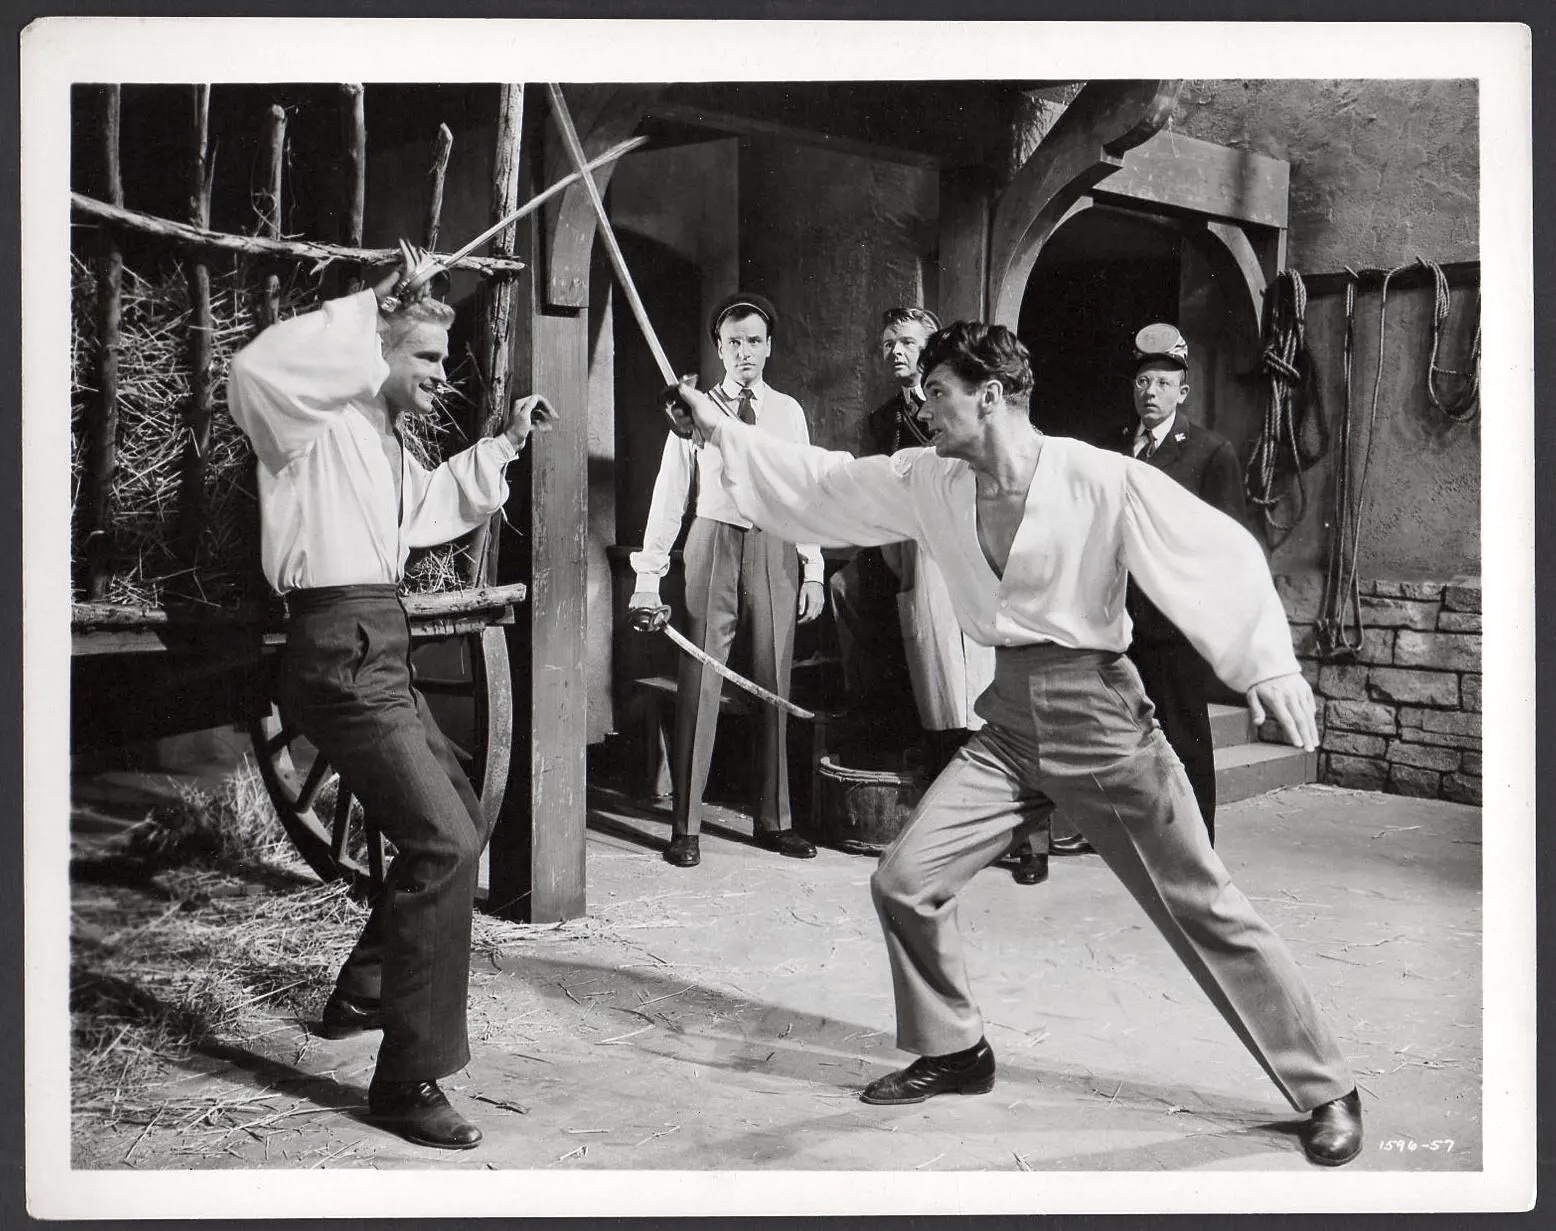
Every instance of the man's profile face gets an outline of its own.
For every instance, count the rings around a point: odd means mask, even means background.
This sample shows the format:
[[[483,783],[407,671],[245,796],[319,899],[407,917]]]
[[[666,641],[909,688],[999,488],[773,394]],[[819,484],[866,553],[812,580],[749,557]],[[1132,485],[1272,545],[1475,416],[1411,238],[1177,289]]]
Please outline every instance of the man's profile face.
[[[1132,385],[1134,409],[1141,423],[1148,428],[1155,428],[1175,413],[1189,393],[1185,372],[1176,365],[1166,362],[1150,362],[1141,366],[1136,374]]]
[[[718,328],[718,350],[727,375],[742,386],[752,386],[761,378],[772,349],[766,320],[759,312],[741,315],[731,314],[721,321]]]
[[[413,325],[393,344],[386,348],[385,359],[389,367],[389,374],[380,391],[391,410],[398,414],[431,411],[439,387],[446,379],[444,364],[448,356],[448,334],[446,328],[431,322],[420,322]]]
[[[923,386],[926,400],[925,407],[931,418],[932,445],[938,456],[968,458],[971,446],[981,437],[981,409],[989,383],[976,384],[967,382],[948,364],[940,364],[924,377]]]
[[[920,356],[931,332],[923,322],[909,320],[887,326],[883,331],[880,344],[882,357],[887,367],[900,385],[910,386],[918,382]]]

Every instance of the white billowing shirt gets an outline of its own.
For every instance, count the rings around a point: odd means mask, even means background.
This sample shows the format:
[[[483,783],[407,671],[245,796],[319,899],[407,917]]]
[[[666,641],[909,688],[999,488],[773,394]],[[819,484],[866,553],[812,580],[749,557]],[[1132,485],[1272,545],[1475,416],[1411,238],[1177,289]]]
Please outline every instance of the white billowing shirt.
[[[429,472],[402,449],[403,492],[396,509],[395,478],[372,413],[387,416],[379,391],[389,372],[377,333],[378,304],[370,289],[270,326],[233,358],[228,387],[229,409],[257,452],[264,574],[276,591],[352,584],[399,583],[411,548],[440,544],[476,528],[507,501],[504,468],[518,453],[505,434],[483,440]]]
[[[1187,637],[1221,679],[1236,690],[1299,670],[1283,610],[1262,551],[1246,529],[1148,464],[1068,438],[1046,436],[1003,577],[996,575],[984,556],[977,534],[975,473],[966,462],[938,457],[932,449],[905,449],[891,456],[862,457],[762,439],[738,422],[724,421],[711,438],[723,456],[722,481],[731,498],[756,524],[787,537],[813,537],[825,545],[876,545],[910,537],[932,556],[943,572],[956,618],[970,639],[995,647],[1049,642],[1072,648],[1123,651],[1132,638],[1124,601],[1129,574]]]
[[[671,432],[666,439],[643,536],[643,549],[631,554],[630,563],[637,576],[636,591],[658,594],[659,580],[668,572],[670,551],[680,531],[694,474],[698,484],[696,515],[746,528],[753,525],[724,490],[720,478],[722,463],[717,450],[697,446]],[[751,388],[757,433],[803,444],[809,443],[808,426],[801,406],[795,399],[776,390],[759,380]],[[797,545],[805,581],[822,582],[824,565],[818,546],[808,542]],[[716,390],[731,406],[737,403],[741,386],[728,376]]]

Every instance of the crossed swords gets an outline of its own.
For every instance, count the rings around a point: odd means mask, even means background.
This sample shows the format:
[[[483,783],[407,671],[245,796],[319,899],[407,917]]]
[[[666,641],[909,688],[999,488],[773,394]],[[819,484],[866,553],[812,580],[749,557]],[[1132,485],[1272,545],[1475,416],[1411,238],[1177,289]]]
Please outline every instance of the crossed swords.
[[[678,385],[678,377],[653,328],[613,230],[592,172],[644,144],[648,138],[638,137],[619,144],[591,161],[587,160],[559,84],[547,84],[553,113],[574,171],[496,223],[448,257],[434,257],[401,243],[411,272],[396,286],[395,300],[402,302],[427,282],[574,183],[581,183],[592,207],[606,251],[628,305],[644,337],[666,386]],[[642,632],[662,631],[684,653],[759,700],[803,720],[815,720],[815,713],[771,692],[711,657],[668,623],[668,607],[639,610],[632,626]]]

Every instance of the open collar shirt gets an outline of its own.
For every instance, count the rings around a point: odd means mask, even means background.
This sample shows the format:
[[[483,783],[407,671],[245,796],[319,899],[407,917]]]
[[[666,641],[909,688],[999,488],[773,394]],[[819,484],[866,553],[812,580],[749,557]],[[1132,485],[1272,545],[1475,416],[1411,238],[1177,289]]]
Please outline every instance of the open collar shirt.
[[[743,514],[721,481],[723,463],[718,450],[697,445],[670,432],[665,443],[640,550],[631,554],[630,563],[637,576],[636,590],[657,594],[660,580],[668,570],[671,550],[679,534],[695,474],[697,484],[696,515],[750,529],[753,520]],[[808,427],[803,410],[796,400],[759,380],[751,387],[756,423],[750,430],[768,437],[808,446]],[[797,542],[805,582],[822,582],[824,566],[819,547],[811,541]],[[742,386],[728,375],[712,392],[733,418]]]
[[[1124,651],[1133,631],[1123,600],[1130,575],[1181,630],[1224,682],[1241,692],[1266,679],[1298,672],[1286,617],[1259,544],[1244,528],[1148,464],[1068,438],[1046,436],[1003,576],[990,567],[977,537],[975,472],[967,463],[918,448],[869,458],[761,439],[744,425],[725,420],[709,442],[723,457],[719,476],[729,497],[751,521],[785,537],[814,538],[824,545],[875,545],[912,538],[940,564],[960,627],[977,643],[998,647],[1048,642],[1077,649]]]
[[[505,503],[509,492],[503,470],[518,453],[506,434],[484,439],[429,472],[402,448],[401,496],[397,504],[395,476],[377,423],[389,421],[389,412],[379,392],[389,372],[377,333],[378,308],[373,291],[367,290],[270,326],[233,358],[228,387],[229,410],[257,452],[263,571],[276,592],[325,586],[400,582],[410,549],[449,541],[476,528]]]

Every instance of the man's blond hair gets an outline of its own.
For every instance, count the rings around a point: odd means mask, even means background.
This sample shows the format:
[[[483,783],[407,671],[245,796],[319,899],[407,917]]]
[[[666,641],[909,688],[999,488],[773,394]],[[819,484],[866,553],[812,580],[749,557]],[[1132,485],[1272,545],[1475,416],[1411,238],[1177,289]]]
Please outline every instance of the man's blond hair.
[[[439,300],[428,298],[411,303],[392,314],[379,314],[377,325],[379,336],[386,349],[392,349],[401,344],[406,336],[418,325],[431,324],[448,331],[457,317],[452,307]]]

